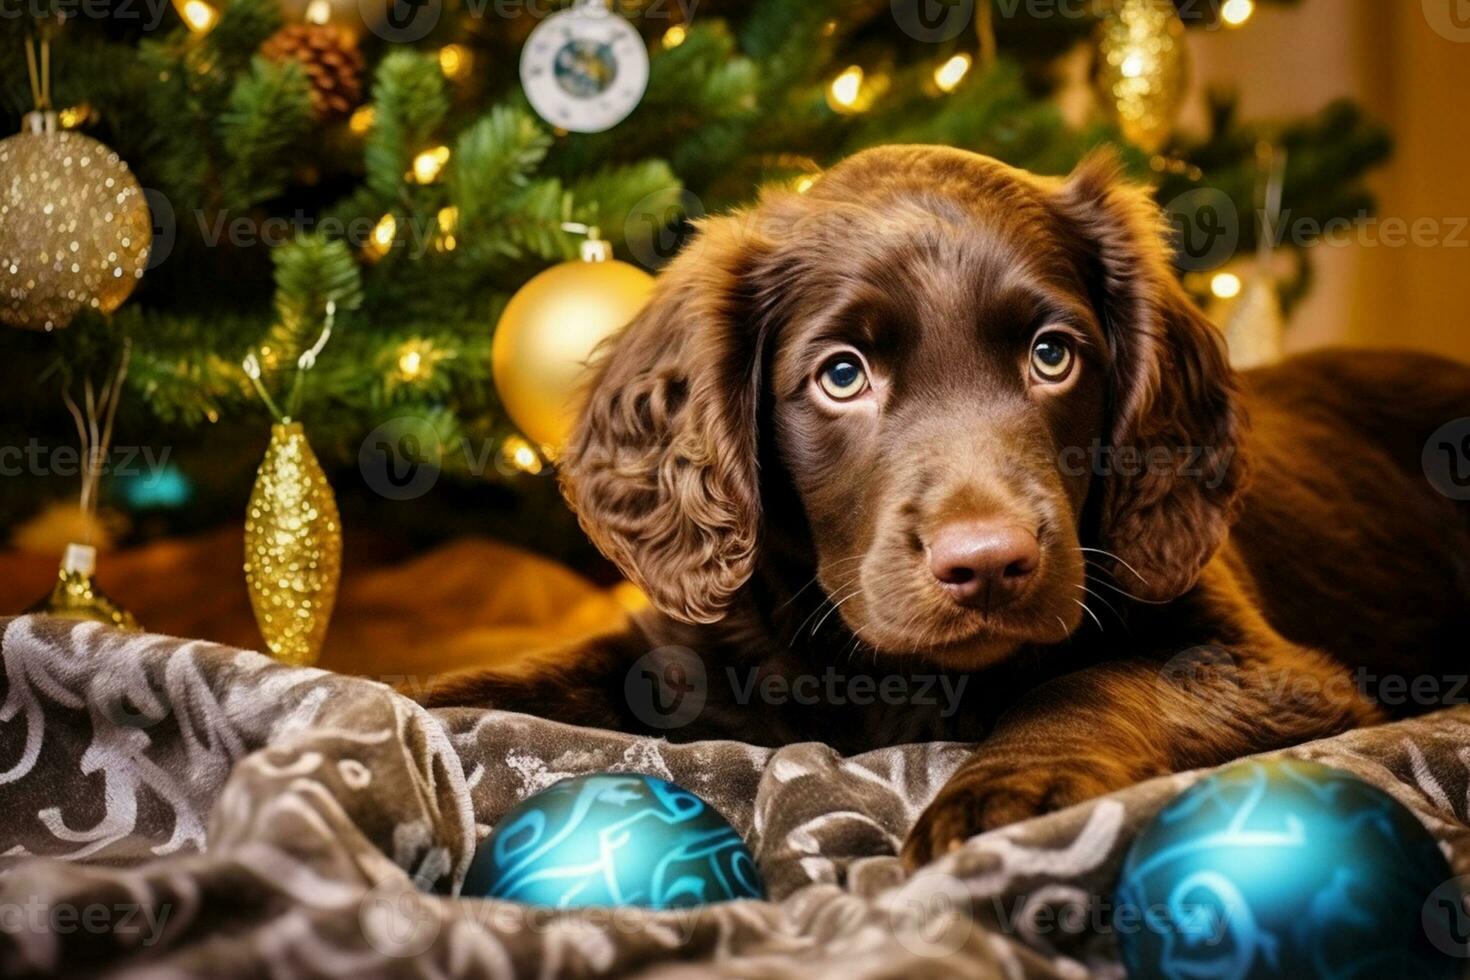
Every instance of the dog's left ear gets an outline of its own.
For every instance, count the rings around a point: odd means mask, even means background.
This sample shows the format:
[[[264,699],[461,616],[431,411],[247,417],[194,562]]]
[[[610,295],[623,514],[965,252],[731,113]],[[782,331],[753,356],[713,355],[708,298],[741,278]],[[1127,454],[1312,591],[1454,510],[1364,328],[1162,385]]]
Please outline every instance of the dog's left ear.
[[[1109,437],[1113,451],[1102,479],[1100,534],[1103,546],[1119,559],[1111,569],[1116,580],[1142,599],[1165,602],[1187,591],[1223,540],[1239,511],[1246,472],[1240,445],[1246,423],[1221,333],[1205,319],[1181,287],[1173,271],[1163,213],[1143,189],[1123,182],[1114,155],[1105,152],[1086,159],[1057,190],[1060,208],[1085,241],[1083,260],[1113,358]]]
[[[590,538],[668,616],[689,623],[717,622],[753,571],[761,521],[757,469],[757,405],[760,388],[759,359],[762,331],[752,310],[756,303],[753,269],[766,249],[756,222],[727,215],[705,220],[696,239],[664,270],[647,307],[603,349],[584,405],[561,462],[562,487]]]

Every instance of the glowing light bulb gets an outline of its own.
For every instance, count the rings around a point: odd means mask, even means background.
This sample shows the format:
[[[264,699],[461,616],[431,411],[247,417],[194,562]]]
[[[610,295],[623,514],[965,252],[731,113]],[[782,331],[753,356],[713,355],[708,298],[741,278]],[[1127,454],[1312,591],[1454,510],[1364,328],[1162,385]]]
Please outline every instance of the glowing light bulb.
[[[1227,26],[1238,27],[1245,23],[1253,14],[1255,7],[1254,0],[1227,0],[1222,6],[1220,12],[1221,19]]]
[[[329,0],[310,0],[304,12],[304,20],[309,23],[320,25],[325,25],[329,23],[331,12],[331,5]]]
[[[860,66],[854,65],[844,70],[831,82],[828,92],[828,100],[833,109],[839,112],[849,113],[858,111],[865,75],[864,71]]]
[[[366,135],[372,128],[375,121],[375,112],[373,106],[361,106],[353,112],[349,120],[349,128],[355,135]]]
[[[460,80],[468,75],[473,65],[473,52],[462,44],[449,44],[441,48],[439,52],[439,62],[442,73],[451,80]]]
[[[213,28],[218,20],[219,15],[215,8],[202,0],[186,0],[178,10],[189,28],[196,33],[206,33]]]
[[[423,364],[422,353],[416,349],[410,349],[403,352],[398,359],[398,369],[401,375],[407,380],[416,380],[420,375]]]
[[[370,257],[379,258],[386,254],[392,248],[396,235],[396,220],[392,213],[386,213],[373,228],[364,250]]]
[[[934,74],[934,82],[940,90],[945,93],[952,92],[961,83],[968,73],[973,63],[971,56],[965,52],[953,56],[937,68]]]
[[[1228,272],[1221,272],[1214,275],[1211,280],[1210,288],[1213,295],[1221,299],[1229,299],[1238,295],[1242,289],[1242,281],[1236,274]]]
[[[506,461],[516,470],[533,475],[541,471],[543,464],[540,456],[529,442],[521,437],[512,435],[506,438],[502,445],[502,454]]]
[[[450,157],[450,151],[448,147],[442,145],[419,153],[414,159],[412,175],[414,180],[421,184],[428,184],[435,181]]]
[[[670,49],[680,46],[687,38],[687,29],[682,25],[674,25],[667,30],[664,35],[661,42],[664,48]]]

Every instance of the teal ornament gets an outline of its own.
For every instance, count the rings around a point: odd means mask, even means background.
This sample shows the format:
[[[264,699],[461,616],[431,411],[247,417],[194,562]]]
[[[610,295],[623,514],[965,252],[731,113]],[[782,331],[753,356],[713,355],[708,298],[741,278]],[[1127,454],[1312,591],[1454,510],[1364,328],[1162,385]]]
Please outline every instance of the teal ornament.
[[[1466,966],[1466,918],[1460,886],[1435,840],[1413,814],[1386,793],[1342,771],[1292,758],[1242,762],[1203,779],[1165,807],[1136,838],[1125,861],[1113,911],[1113,926],[1129,977],[1209,980],[1406,977],[1455,978]]]
[[[665,780],[642,774],[597,773],[564,779],[511,809],[478,848],[461,894],[560,908],[633,906],[661,909],[688,907],[729,900],[765,898],[765,888],[754,859],[741,837],[713,807],[693,793]]]

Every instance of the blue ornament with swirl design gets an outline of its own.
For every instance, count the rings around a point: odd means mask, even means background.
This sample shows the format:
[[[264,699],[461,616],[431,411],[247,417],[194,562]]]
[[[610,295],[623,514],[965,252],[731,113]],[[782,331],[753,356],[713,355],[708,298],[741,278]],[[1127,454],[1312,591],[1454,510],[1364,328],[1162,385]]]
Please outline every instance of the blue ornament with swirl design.
[[[508,812],[478,848],[461,893],[560,908],[632,905],[661,910],[736,899],[765,897],[764,885],[753,857],[741,837],[713,807],[691,792],[665,780],[643,774],[599,773],[567,778],[534,795]]]
[[[1413,814],[1386,793],[1342,771],[1291,758],[1240,762],[1204,779],[1166,806],[1136,838],[1124,864],[1113,910],[1113,925],[1129,977],[1199,980],[1414,977],[1461,977],[1470,951],[1462,891],[1436,841]]]

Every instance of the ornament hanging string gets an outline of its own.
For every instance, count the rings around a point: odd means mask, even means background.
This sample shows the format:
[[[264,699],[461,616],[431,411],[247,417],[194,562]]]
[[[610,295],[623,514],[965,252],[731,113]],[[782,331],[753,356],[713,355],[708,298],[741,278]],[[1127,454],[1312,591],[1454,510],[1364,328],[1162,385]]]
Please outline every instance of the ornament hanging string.
[[[36,111],[43,112],[51,110],[50,49],[49,33],[44,27],[39,36],[33,35],[24,40],[30,87]]]
[[[297,369],[288,394],[284,413],[271,396],[262,379],[263,372],[259,356],[253,351],[248,354],[243,363],[243,369],[267,408],[278,422],[288,424],[300,414],[305,375],[315,366],[317,358],[330,338],[334,325],[336,309],[336,301],[328,300],[326,304],[323,330],[314,344],[297,358],[296,365]]]
[[[69,366],[62,365],[63,380],[62,397],[76,427],[80,442],[82,461],[82,480],[80,494],[80,510],[87,519],[95,514],[101,478],[110,449],[116,413],[130,360],[131,338],[123,337],[115,362],[99,392],[90,376],[83,378],[83,402],[80,406],[72,393],[73,378]],[[91,544],[92,521],[84,520],[85,544]]]

